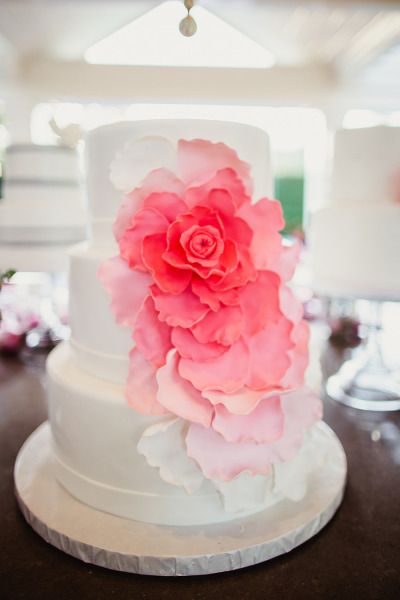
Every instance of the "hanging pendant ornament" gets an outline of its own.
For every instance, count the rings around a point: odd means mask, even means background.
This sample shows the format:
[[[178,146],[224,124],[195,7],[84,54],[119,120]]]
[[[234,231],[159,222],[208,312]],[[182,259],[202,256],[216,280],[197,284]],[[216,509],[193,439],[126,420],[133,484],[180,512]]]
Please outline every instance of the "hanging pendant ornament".
[[[186,37],[191,37],[196,33],[197,29],[197,25],[194,19],[190,15],[190,11],[193,7],[194,3],[194,0],[184,0],[184,5],[188,12],[188,15],[182,19],[179,25],[179,29],[180,33]]]

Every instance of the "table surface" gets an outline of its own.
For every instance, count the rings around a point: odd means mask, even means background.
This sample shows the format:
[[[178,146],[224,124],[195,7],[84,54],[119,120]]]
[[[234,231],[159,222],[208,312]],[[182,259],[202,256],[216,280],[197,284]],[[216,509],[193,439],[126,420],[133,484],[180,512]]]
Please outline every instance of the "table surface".
[[[16,504],[13,486],[13,465],[19,449],[26,438],[46,417],[46,400],[44,388],[44,371],[45,355],[37,352],[19,358],[0,358],[0,537],[1,541],[0,564],[0,599],[59,600],[74,598],[99,600],[117,598],[159,600],[168,598],[191,600],[239,598],[243,600],[283,598],[287,600],[344,598],[399,600],[400,594],[400,414],[367,413],[353,410],[325,398],[325,420],[335,431],[342,442],[348,458],[348,482],[343,504],[330,524],[313,539],[288,554],[264,563],[238,571],[208,576],[175,578],[142,576],[115,572],[82,563],[47,544],[26,524]],[[328,371],[342,358],[331,349],[323,355],[324,370]]]

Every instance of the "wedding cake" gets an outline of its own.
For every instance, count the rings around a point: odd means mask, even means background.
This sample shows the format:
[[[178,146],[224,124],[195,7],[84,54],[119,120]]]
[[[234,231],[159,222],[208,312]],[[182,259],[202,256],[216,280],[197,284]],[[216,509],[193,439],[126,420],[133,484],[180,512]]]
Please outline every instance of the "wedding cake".
[[[3,198],[0,202],[0,233],[1,267],[6,268],[12,267],[21,270],[33,270],[42,271],[60,270],[65,267],[67,248],[86,237],[85,225],[87,219],[80,182],[80,176],[77,152],[67,147],[26,144],[16,144],[8,147],[5,158],[5,180],[3,190]]]
[[[284,499],[299,501],[306,493],[309,475],[323,459],[319,450],[320,400],[304,386],[304,374],[307,364],[308,328],[302,317],[302,309],[289,285],[298,257],[298,246],[286,246],[279,232],[284,225],[280,203],[269,199],[272,185],[268,139],[264,132],[250,126],[225,122],[193,120],[157,120],[115,124],[90,131],[86,143],[86,170],[90,220],[90,240],[73,248],[70,254],[70,304],[71,340],[55,348],[48,358],[49,411],[53,440],[54,468],[58,481],[80,501],[108,513],[135,520],[166,525],[198,525],[232,520],[261,511]]]
[[[313,214],[310,231],[314,282],[315,290],[324,295],[384,300],[400,300],[399,256],[400,252],[400,128],[380,126],[373,128],[337,131],[335,138],[331,193],[329,205]]]

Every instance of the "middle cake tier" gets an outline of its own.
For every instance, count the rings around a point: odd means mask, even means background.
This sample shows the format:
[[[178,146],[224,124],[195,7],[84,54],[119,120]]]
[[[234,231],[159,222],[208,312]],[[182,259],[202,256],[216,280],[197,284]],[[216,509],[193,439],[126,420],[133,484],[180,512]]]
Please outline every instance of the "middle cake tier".
[[[134,345],[129,330],[116,324],[114,315],[110,309],[110,297],[98,279],[97,272],[99,267],[102,262],[116,253],[116,248],[112,246],[94,246],[89,243],[85,242],[73,247],[70,252],[70,269],[69,273],[70,301],[71,348],[73,361],[86,373],[113,383],[125,384],[128,372],[129,352]]]

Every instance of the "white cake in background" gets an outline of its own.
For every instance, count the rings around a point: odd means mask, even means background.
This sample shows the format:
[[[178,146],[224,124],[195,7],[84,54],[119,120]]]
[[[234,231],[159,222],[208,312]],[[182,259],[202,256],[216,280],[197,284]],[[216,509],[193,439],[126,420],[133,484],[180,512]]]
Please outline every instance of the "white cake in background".
[[[310,233],[314,289],[320,294],[341,297],[357,297],[384,300],[400,300],[400,129],[382,126],[367,129],[343,130],[336,132],[330,200],[329,205],[312,215]]]
[[[67,247],[86,238],[86,212],[84,204],[78,158],[76,151],[63,146],[44,146],[29,144],[16,144],[9,147],[6,152],[4,167],[3,197],[0,203],[0,228],[1,268],[14,268],[18,270],[49,271],[65,269]]]
[[[73,248],[70,254],[70,309],[71,341],[58,346],[51,354],[48,361],[49,414],[54,442],[54,459],[56,475],[65,488],[80,500],[96,508],[127,518],[170,525],[190,525],[231,520],[239,515],[225,510],[219,494],[211,482],[205,480],[200,489],[192,494],[161,479],[156,468],[151,467],[137,451],[138,441],[147,427],[159,421],[159,417],[143,416],[130,407],[125,398],[125,387],[128,367],[128,354],[133,344],[129,330],[118,325],[110,308],[110,298],[96,276],[99,265],[118,251],[112,233],[112,227],[122,196],[113,186],[110,179],[110,165],[129,142],[151,137],[175,143],[182,138],[188,140],[197,138],[226,143],[251,165],[257,197],[270,194],[272,187],[268,138],[261,130],[245,125],[207,121],[168,120],[124,123],[99,128],[88,135],[86,148],[89,210],[91,235],[89,241]],[[136,172],[132,173],[132,187],[139,184],[146,172],[157,166],[157,157],[147,153],[145,144],[136,163]],[[264,506],[277,501],[277,497],[270,497]],[[257,507],[240,516],[261,510]]]

